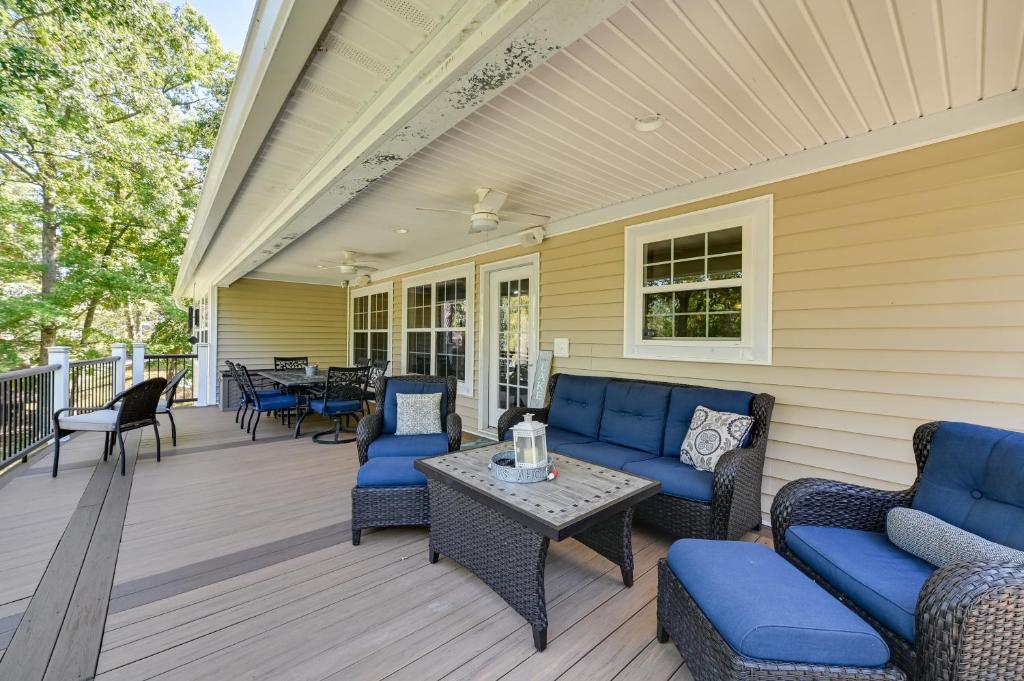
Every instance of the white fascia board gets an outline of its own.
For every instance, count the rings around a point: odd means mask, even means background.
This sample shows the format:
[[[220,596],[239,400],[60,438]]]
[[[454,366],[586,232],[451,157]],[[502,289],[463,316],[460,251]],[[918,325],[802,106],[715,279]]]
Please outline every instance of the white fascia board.
[[[337,6],[336,0],[262,0],[255,8],[233,85],[225,109],[176,281],[174,295],[179,298],[187,295],[206,250],[219,227],[225,213],[298,77]]]
[[[409,63],[401,70],[292,191],[254,230],[234,258],[223,264],[212,280],[223,286],[247,274],[359,194],[365,189],[502,91],[519,78],[625,5],[628,0],[508,0],[502,4],[487,0],[468,0]]]

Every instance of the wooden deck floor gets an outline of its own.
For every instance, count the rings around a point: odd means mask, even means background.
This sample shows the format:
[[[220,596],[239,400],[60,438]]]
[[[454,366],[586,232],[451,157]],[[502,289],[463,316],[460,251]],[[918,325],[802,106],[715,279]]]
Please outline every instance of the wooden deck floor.
[[[573,540],[551,545],[546,580],[550,622],[548,650],[536,654],[528,626],[479,580],[449,560],[428,564],[426,529],[393,529],[366,533],[360,547],[350,545],[350,496],[358,465],[354,445],[315,446],[307,439],[293,440],[284,426],[265,421],[255,444],[237,430],[232,416],[210,408],[180,410],[177,449],[164,437],[164,459],[157,464],[151,431],[130,441],[134,470],[123,480],[109,464],[97,463],[102,438],[83,434],[62,448],[61,474],[52,480],[48,453],[0,480],[0,618],[0,679],[89,678],[92,673],[101,681],[158,679],[309,679],[356,680],[497,679],[678,680],[691,678],[673,645],[655,642],[656,563],[670,542],[640,527],[633,533],[637,580],[631,589],[623,588],[615,566]]]

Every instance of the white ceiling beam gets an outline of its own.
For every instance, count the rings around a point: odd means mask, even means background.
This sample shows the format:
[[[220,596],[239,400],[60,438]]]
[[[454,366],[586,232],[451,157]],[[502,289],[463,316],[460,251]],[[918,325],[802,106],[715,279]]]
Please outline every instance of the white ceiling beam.
[[[243,179],[315,46],[323,29],[337,8],[338,0],[263,0],[255,8],[235,78],[215,144],[187,244],[181,260],[174,295],[179,298],[191,294],[188,285]]]
[[[502,91],[506,87],[625,5],[628,0],[508,0],[502,4],[489,0],[468,0],[418,55],[397,74],[351,126],[345,130],[300,183],[255,228],[228,263],[203,263],[203,279],[222,287],[247,274],[336,211],[373,183]]]

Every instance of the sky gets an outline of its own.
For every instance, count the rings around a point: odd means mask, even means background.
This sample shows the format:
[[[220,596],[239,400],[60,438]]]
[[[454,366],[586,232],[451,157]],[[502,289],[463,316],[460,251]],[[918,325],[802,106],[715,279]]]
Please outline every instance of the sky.
[[[241,53],[256,0],[187,0],[189,4],[205,15],[219,36],[224,47],[237,53]],[[184,2],[175,2],[176,7],[185,4]]]

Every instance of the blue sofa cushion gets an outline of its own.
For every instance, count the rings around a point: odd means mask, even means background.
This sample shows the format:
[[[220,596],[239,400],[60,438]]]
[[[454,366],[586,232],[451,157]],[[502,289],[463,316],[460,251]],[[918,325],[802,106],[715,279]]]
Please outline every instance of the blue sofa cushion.
[[[393,457],[419,457],[447,453],[448,449],[447,434],[434,434],[406,435],[382,434],[372,441],[368,449],[368,458]]]
[[[669,387],[626,381],[613,381],[606,387],[603,412],[600,423],[599,440],[638,449],[656,455],[660,454],[670,391]]]
[[[650,453],[610,443],[598,441],[591,442],[566,444],[560,449],[560,453],[607,467],[621,470],[626,463],[646,460],[655,456]]]
[[[1024,549],[1024,434],[963,423],[943,423],[934,434],[929,453],[912,506],[956,526],[994,542],[1018,549]]]
[[[715,411],[749,415],[754,394],[748,392],[706,387],[678,387],[671,390],[663,442],[661,453],[665,456],[678,458],[683,440],[689,428],[695,409],[700,405]],[[745,447],[749,441],[749,434],[740,445]]]
[[[563,446],[567,444],[593,442],[593,438],[553,427],[548,426],[545,433],[547,446],[550,452],[561,452]],[[503,438],[507,441],[513,440],[513,433],[510,429]]]
[[[297,405],[297,396],[293,394],[278,394],[278,395],[259,396],[259,406],[262,411],[271,411],[295,408]]]
[[[383,408],[382,432],[388,434],[395,433],[397,425],[397,394],[425,394],[442,393],[442,398],[440,407],[442,416],[441,421],[444,429],[446,420],[443,416],[447,414],[447,385],[443,383],[429,383],[414,381],[389,380],[386,385],[386,393]]]
[[[787,530],[786,541],[793,553],[836,589],[888,628],[909,642],[915,641],[915,625],[916,607],[921,589],[935,569],[932,565],[900,549],[887,540],[886,534],[849,529],[796,525]]]
[[[692,465],[667,457],[658,457],[651,459],[628,463],[623,466],[624,471],[656,480],[662,483],[661,494],[707,503],[712,501],[713,472],[696,470]]]
[[[316,413],[329,415],[333,414],[350,413],[354,413],[359,412],[362,408],[362,403],[357,400],[331,400],[315,399],[309,401],[309,408]]]
[[[609,378],[560,374],[557,380],[551,401],[548,421],[549,425],[567,431],[587,436],[591,439],[597,440],[604,403],[606,386],[611,382]]]
[[[425,486],[427,482],[425,476],[414,467],[414,462],[417,457],[385,457],[370,460],[358,469],[356,481],[357,487],[388,487],[411,486]]]
[[[687,539],[675,542],[670,548],[667,559],[669,567],[704,614],[734,650],[750,658],[809,664],[878,667],[884,666],[890,658],[888,646],[875,630],[795,567],[766,547],[754,543]],[[769,587],[755,591],[741,587],[753,578]]]

